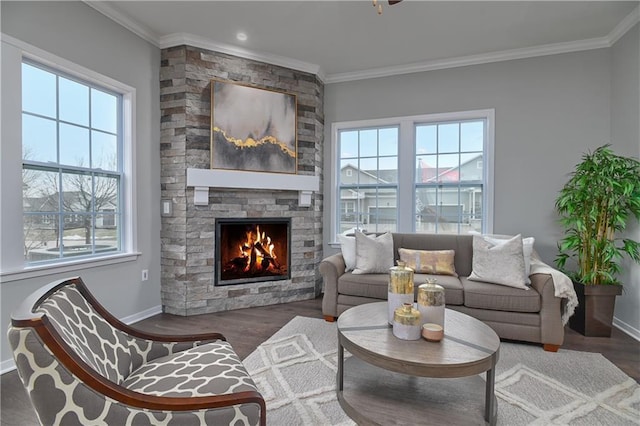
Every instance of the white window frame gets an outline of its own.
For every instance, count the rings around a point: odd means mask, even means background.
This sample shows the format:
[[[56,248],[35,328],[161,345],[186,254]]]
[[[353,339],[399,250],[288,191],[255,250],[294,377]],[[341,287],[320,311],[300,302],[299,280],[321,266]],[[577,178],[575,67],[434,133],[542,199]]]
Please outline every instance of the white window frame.
[[[140,255],[138,251],[136,214],[137,210],[135,188],[135,133],[136,89],[132,87],[2,33],[2,99],[1,118],[3,123],[11,123],[11,126],[2,126],[2,173],[1,178],[2,202],[0,206],[0,224],[3,236],[0,247],[0,282],[12,281],[57,273],[63,273],[117,263],[133,261]],[[122,240],[121,251],[117,253],[80,259],[63,258],[53,263],[37,265],[28,265],[24,258],[22,207],[22,188],[14,182],[22,182],[22,132],[21,75],[22,63],[24,59],[42,64],[52,69],[97,85],[122,95],[122,171],[123,175],[122,192]],[[14,140],[21,143],[8,143]]]
[[[340,171],[338,145],[339,132],[343,130],[372,127],[399,126],[398,167],[398,194],[397,203],[398,215],[397,232],[408,233],[415,232],[415,157],[415,126],[421,124],[435,123],[450,121],[485,120],[485,141],[483,161],[483,206],[484,211],[483,233],[493,233],[494,211],[494,151],[495,129],[495,109],[489,109],[464,111],[366,120],[335,122],[331,124],[331,160],[329,178],[331,191],[329,199],[330,205],[330,225],[329,229],[331,233],[329,244],[336,247],[340,245],[336,240],[338,228],[339,178]],[[400,167],[410,163],[412,167]]]

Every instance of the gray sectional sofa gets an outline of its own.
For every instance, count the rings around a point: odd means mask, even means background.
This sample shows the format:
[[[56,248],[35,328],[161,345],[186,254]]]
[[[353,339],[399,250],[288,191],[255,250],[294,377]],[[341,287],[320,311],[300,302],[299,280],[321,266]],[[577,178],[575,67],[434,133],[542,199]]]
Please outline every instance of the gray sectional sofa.
[[[495,330],[500,338],[514,340],[541,343],[546,351],[557,351],[564,341],[564,328],[562,320],[562,299],[554,297],[554,283],[550,274],[535,274],[530,276],[531,285],[529,290],[483,282],[467,280],[472,271],[473,235],[412,234],[394,233],[393,238],[395,260],[398,260],[398,248],[405,248],[419,250],[455,250],[455,266],[458,277],[441,275],[415,274],[414,278],[416,294],[418,285],[425,282],[427,277],[434,277],[440,285],[444,287],[447,308],[462,312],[483,321]],[[388,274],[365,274],[357,275],[345,271],[345,263],[341,253],[326,257],[320,264],[319,269],[324,281],[323,314],[327,321],[334,321],[343,311],[353,306],[387,299],[388,281]]]

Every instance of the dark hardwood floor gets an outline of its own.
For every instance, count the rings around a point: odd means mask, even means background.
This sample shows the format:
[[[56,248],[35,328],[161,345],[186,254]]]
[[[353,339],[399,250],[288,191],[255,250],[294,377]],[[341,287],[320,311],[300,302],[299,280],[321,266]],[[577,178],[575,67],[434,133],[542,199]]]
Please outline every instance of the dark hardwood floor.
[[[167,334],[179,334],[215,331],[222,332],[235,349],[241,359],[245,358],[259,345],[295,316],[322,318],[321,305],[321,298],[317,299],[263,307],[245,309],[188,317],[160,314],[136,323],[135,326],[146,331]],[[626,373],[640,383],[640,342],[614,328],[611,338],[591,338],[585,337],[567,327],[565,334],[565,341],[560,350],[572,350],[592,352],[599,352]],[[37,419],[15,370],[0,376],[1,403],[0,408],[0,426],[22,426],[37,425]]]

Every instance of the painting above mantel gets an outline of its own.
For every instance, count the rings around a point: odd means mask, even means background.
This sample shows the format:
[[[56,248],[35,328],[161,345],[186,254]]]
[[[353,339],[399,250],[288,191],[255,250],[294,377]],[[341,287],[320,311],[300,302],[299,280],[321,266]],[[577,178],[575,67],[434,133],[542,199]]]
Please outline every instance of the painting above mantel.
[[[211,83],[211,169],[218,169],[294,174],[297,170],[297,132],[296,95],[236,82],[213,79]]]

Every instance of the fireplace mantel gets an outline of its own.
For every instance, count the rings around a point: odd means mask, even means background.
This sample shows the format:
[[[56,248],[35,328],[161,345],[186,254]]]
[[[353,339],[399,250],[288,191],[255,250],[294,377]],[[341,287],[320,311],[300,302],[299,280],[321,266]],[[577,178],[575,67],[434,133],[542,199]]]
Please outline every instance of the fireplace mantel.
[[[319,177],[306,175],[238,171],[216,170],[207,169],[187,168],[187,187],[194,187],[194,205],[208,205],[208,196],[209,188],[244,189],[287,190],[299,191],[299,206],[307,206],[311,205],[311,193],[319,191]]]

